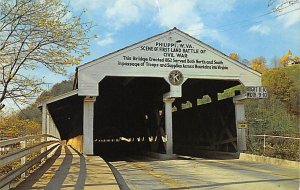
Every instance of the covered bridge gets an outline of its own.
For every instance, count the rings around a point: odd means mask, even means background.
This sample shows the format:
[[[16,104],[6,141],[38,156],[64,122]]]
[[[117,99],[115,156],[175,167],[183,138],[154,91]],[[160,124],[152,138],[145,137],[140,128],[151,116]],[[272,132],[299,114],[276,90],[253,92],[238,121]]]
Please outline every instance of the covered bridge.
[[[79,66],[76,71],[74,90],[70,92],[46,101],[42,104],[43,124],[43,133],[53,133],[58,130],[60,138],[81,152],[88,155],[99,154],[106,151],[135,150],[140,149],[170,154],[183,152],[187,147],[212,150],[236,152],[245,149],[245,129],[237,127],[239,122],[244,121],[244,107],[242,101],[242,95],[223,100],[218,100],[218,94],[231,87],[241,84],[245,86],[261,86],[261,75],[257,72],[204,43],[175,28],[139,42]],[[207,95],[211,98],[210,103],[200,105],[199,100]],[[187,110],[182,107],[188,100],[191,105]]]

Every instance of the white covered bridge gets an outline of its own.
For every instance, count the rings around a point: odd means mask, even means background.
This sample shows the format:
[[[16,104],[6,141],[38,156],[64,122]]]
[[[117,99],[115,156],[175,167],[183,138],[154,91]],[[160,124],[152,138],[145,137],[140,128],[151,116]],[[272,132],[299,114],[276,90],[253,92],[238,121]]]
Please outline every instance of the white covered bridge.
[[[261,75],[257,72],[204,43],[175,28],[114,52],[82,65],[77,68],[74,91],[70,92],[47,101],[42,104],[43,120],[43,133],[53,133],[57,129],[61,138],[80,152],[88,155],[99,154],[116,151],[131,151],[143,150],[170,154],[183,152],[188,147],[198,147],[208,150],[235,152],[245,149],[245,129],[238,128],[237,124],[244,121],[244,108],[241,95],[221,101],[218,100],[218,94],[231,87],[241,84],[245,86],[261,86]],[[202,99],[204,95],[208,95],[212,101],[208,104],[198,105],[198,100]],[[188,101],[192,103],[192,107],[188,109],[182,109],[182,105]],[[144,139],[129,143],[119,139]],[[112,139],[109,143],[103,141],[106,139]],[[152,138],[156,140],[148,140]]]

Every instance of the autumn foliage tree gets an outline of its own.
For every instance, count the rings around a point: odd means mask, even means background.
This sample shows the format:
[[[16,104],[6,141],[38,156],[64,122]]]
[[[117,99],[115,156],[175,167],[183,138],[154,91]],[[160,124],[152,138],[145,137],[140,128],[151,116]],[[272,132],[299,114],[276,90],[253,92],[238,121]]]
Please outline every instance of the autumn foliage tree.
[[[239,60],[239,56],[238,53],[233,52],[229,54],[229,57],[235,60]]]
[[[42,81],[33,77],[26,75],[26,70],[33,70],[42,65],[54,72],[59,73],[65,73],[65,66],[79,64],[84,55],[89,54],[88,49],[89,32],[91,27],[91,23],[86,23],[82,22],[81,17],[74,16],[68,11],[68,7],[60,0],[49,0],[45,1],[39,0],[1,0],[0,3],[0,110],[4,107],[3,102],[5,98],[12,98],[16,101],[21,102],[27,102],[28,98],[39,92]]]
[[[296,55],[292,56],[292,53],[290,49],[286,54],[281,57],[279,61],[280,66],[283,67],[290,65],[296,64],[300,62],[300,57]]]
[[[251,62],[251,68],[261,73],[264,73],[262,72],[266,71],[266,61],[264,57],[256,57],[258,58],[254,58]]]
[[[14,138],[26,135],[36,135],[41,133],[41,125],[39,122],[32,120],[27,120],[29,119],[23,120],[25,119],[21,119],[15,114],[8,116],[0,119],[0,138]]]
[[[288,76],[285,72],[280,69],[276,68],[275,69],[269,70],[264,73],[263,80],[262,82],[264,86],[268,86],[269,93],[275,97],[275,98],[280,100],[283,102],[287,102],[291,100],[291,97],[292,95],[296,90],[294,83]]]
[[[297,81],[293,80],[285,71],[285,70],[279,68],[275,68],[265,72],[263,75],[262,80],[263,85],[268,87],[268,91],[270,95],[271,96],[276,99],[279,99],[281,102],[285,103],[289,111],[290,111],[297,114],[299,113],[299,98],[298,94],[300,89],[299,90],[299,85],[297,85]],[[298,70],[299,68],[296,64],[295,66],[295,70]]]

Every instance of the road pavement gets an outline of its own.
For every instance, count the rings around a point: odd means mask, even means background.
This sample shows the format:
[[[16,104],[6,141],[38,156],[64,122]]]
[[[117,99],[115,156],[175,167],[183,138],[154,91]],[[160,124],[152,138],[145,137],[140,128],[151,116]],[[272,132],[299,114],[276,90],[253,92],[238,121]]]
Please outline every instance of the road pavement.
[[[183,189],[201,189],[205,190],[209,189],[234,190],[274,190],[278,189],[291,190],[299,190],[299,169],[293,168],[295,169],[279,167],[271,165],[242,161],[237,159],[225,160],[221,160],[205,159],[185,156],[181,156],[173,160],[159,160],[143,157],[128,158],[124,160],[110,162],[113,170],[117,170],[118,175],[116,175],[119,183],[121,183],[121,189],[141,189],[146,190]]]

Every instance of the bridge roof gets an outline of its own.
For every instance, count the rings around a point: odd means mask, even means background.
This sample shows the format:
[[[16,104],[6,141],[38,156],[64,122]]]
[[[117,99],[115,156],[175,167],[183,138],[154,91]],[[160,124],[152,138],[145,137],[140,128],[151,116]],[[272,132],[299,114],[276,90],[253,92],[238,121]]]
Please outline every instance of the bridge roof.
[[[62,100],[78,94],[78,89],[74,89],[76,90],[73,90],[69,92],[56,96],[45,101],[40,104],[39,107],[43,105],[41,104],[48,104],[56,102],[60,100]]]
[[[261,86],[261,74],[255,71],[243,64],[233,59],[221,52],[180,30],[175,28],[165,32],[146,39],[104,56],[82,65],[78,66],[78,94],[83,96],[90,95],[98,96],[98,84],[104,77],[109,76],[136,77],[157,77],[164,78],[169,83],[168,76],[172,70],[179,70],[183,75],[185,80],[189,78],[198,79],[229,80],[235,80],[239,81],[246,86]]]

